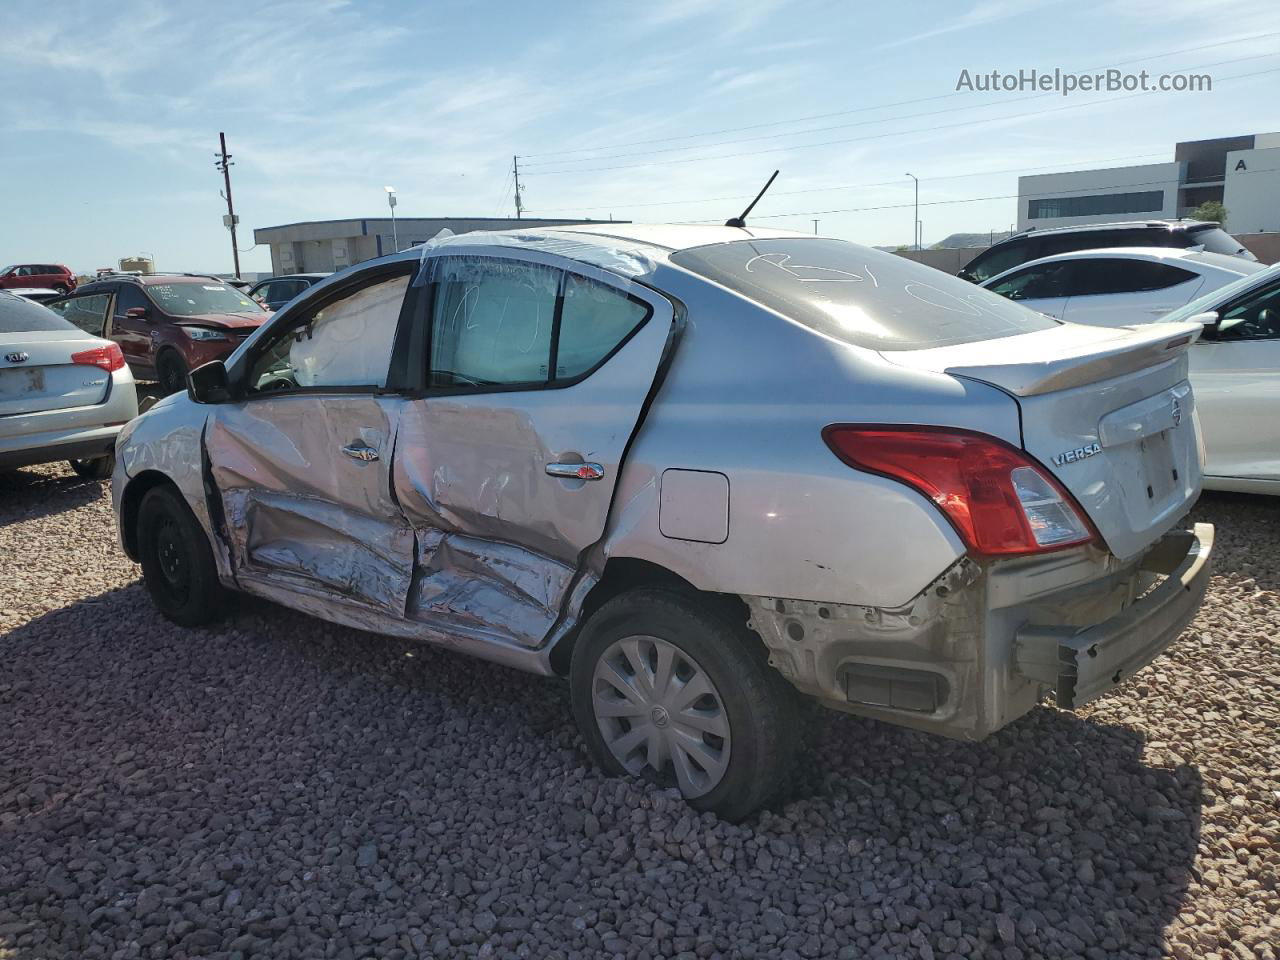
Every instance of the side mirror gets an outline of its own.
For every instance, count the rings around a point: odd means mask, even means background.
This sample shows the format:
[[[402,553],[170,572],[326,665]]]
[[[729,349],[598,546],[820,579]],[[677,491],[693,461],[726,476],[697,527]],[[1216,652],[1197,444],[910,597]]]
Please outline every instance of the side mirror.
[[[148,320],[148,311],[146,307],[131,307],[126,310],[125,316],[129,319]]]
[[[1206,327],[1211,327],[1217,325],[1219,321],[1219,314],[1215,311],[1208,311],[1199,313],[1187,318],[1187,322],[1199,323]]]
[[[231,401],[231,393],[228,374],[225,364],[220,360],[214,360],[200,366],[191,371],[188,376],[188,395],[194,402],[204,404],[214,404]]]

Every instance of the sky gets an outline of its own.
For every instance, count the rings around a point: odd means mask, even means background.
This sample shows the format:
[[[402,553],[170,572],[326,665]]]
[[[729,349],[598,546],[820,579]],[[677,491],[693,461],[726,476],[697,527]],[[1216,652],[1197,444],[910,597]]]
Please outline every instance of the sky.
[[[1275,90],[1280,89],[1280,5],[1274,2],[997,0],[856,4],[835,0],[672,0],[527,3],[384,0],[287,0],[255,3],[115,0],[111,3],[5,0],[0,52],[0,182],[4,184],[0,263],[52,261],[85,273],[133,254],[150,254],[160,269],[229,272],[231,249],[215,156],[220,130],[228,136],[243,271],[269,271],[269,249],[254,245],[252,228],[299,221],[387,215],[385,185],[397,188],[399,216],[505,216],[513,213],[512,156],[519,155],[526,216],[718,222],[737,214],[776,168],[782,174],[751,216],[756,224],[825,234],[879,246],[912,242],[915,173],[926,246],[954,232],[1005,230],[1015,221],[1017,175],[1170,161],[1176,141],[1277,130]],[[962,73],[1106,69],[1201,72],[1214,77],[1210,92],[1061,94],[956,90]]]

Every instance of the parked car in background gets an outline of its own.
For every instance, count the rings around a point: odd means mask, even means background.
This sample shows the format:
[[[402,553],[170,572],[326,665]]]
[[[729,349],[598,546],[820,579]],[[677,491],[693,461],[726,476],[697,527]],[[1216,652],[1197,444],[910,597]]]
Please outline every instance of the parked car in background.
[[[1242,258],[1175,248],[1123,248],[1083,251],[1043,258],[1010,270],[983,282],[980,286],[1030,308],[1070,322],[1114,327],[1152,322],[1201,295],[1266,269],[1264,265]]]
[[[981,283],[1022,264],[1047,257],[1082,250],[1125,247],[1161,247],[1191,249],[1254,260],[1255,256],[1217,223],[1191,220],[1155,220],[1078,225],[1025,231],[995,244],[976,256],[959,272],[959,276],[972,282]]]
[[[188,372],[201,364],[226,357],[270,315],[247,295],[210,276],[179,274],[123,275],[108,276],[83,285],[71,297],[49,304],[78,327],[119,344],[134,375],[140,379],[157,380],[165,394],[184,389]]]
[[[81,477],[106,480],[114,469],[114,446],[121,427],[138,414],[135,382],[117,344],[86,333],[41,305],[0,290],[0,470],[66,459]]]
[[[332,274],[326,273],[305,273],[301,274],[282,275],[259,281],[249,291],[250,295],[263,306],[271,310],[278,310],[295,297],[310,287]]]
[[[1280,495],[1280,336],[1280,264],[1208,293],[1164,318],[1172,322],[1193,321],[1203,323],[1203,333],[1190,352],[1191,377],[1203,432],[1206,457],[1205,486],[1212,489]]]
[[[565,675],[586,746],[603,769],[676,785],[695,807],[740,819],[777,793],[797,744],[796,691],[834,708],[949,736],[978,740],[1028,712],[1050,688],[1063,708],[1083,704],[1133,675],[1168,645],[1192,618],[1208,586],[1212,526],[1182,527],[1202,485],[1186,353],[1200,326],[1186,322],[1120,330],[1061,323],[904,258],[835,240],[771,230],[609,224],[458,236],[356,266],[310,287],[229,358],[192,371],[188,392],[163,399],[124,431],[112,490],[121,538],[160,610],[177,624],[197,625],[224,613],[223,589],[242,589],[337,623],[433,642],[537,673]]]
[[[65,295],[77,287],[76,277],[66,266],[55,264],[24,264],[9,266],[0,271],[0,289],[27,288],[46,288],[56,290]]]
[[[9,293],[34,302],[47,303],[61,298],[65,295],[62,291],[40,288],[8,288]]]

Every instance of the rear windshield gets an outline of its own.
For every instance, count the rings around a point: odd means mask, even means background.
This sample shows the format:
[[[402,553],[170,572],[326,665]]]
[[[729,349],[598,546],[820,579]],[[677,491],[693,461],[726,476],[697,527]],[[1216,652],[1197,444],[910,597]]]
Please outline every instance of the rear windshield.
[[[1254,259],[1252,254],[1235,238],[1219,227],[1208,227],[1191,230],[1189,234],[1191,245],[1202,245],[1207,252],[1236,256],[1245,256],[1250,259]]]
[[[77,329],[45,306],[5,293],[0,293],[0,334],[42,331],[51,331],[72,330]]]
[[[166,313],[179,316],[193,316],[203,314],[230,313],[263,313],[262,308],[245,293],[226,284],[210,280],[204,281],[149,284],[145,287],[146,291]]]
[[[833,239],[788,238],[742,241],[695,248],[672,254],[671,261],[822,333],[853,345],[878,350],[916,350],[986,340],[1033,332],[1058,326],[1058,322],[960,279],[896,255]]]

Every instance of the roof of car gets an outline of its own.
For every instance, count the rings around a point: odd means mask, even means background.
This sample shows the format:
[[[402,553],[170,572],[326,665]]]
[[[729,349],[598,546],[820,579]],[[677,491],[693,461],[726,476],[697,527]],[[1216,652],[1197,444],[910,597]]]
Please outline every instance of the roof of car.
[[[1127,259],[1157,262],[1179,263],[1193,267],[1198,266],[1224,271],[1241,276],[1249,275],[1267,269],[1265,265],[1238,257],[1185,248],[1151,247],[1115,247],[1111,248],[1094,248],[1051,255],[1020,263],[981,282],[981,286],[986,287],[1012,274],[1030,267],[1075,260],[1112,259]]]

